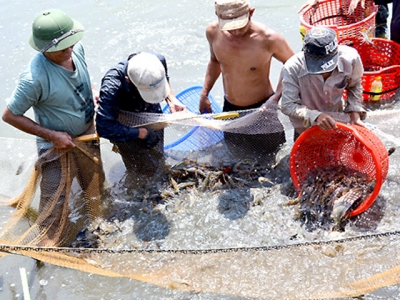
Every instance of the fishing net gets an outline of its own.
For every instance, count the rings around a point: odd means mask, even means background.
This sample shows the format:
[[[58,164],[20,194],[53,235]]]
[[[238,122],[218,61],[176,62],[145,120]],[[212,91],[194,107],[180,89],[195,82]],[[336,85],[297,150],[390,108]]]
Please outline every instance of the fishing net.
[[[292,202],[298,195],[290,177],[289,156],[293,143],[294,130],[288,118],[274,109],[254,110],[198,115],[193,113],[140,114],[121,112],[120,122],[129,126],[145,126],[163,134],[164,144],[134,157],[140,164],[127,165],[113,145],[105,139],[76,140],[77,147],[70,151],[40,150],[46,148],[32,140],[2,139],[0,144],[1,202],[0,212],[8,216],[2,209],[12,207],[12,213],[0,225],[0,255],[19,254],[59,266],[112,277],[126,277],[190,293],[212,293],[264,299],[308,299],[353,297],[369,293],[379,288],[400,283],[400,233],[396,224],[399,216],[398,200],[400,193],[400,150],[387,157],[390,161],[387,176],[375,201],[365,212],[350,218],[343,231],[321,228],[310,231],[296,217],[296,206]],[[386,107],[368,113],[367,126],[380,138],[387,149],[400,147],[398,109]],[[337,120],[346,123],[345,115],[335,114]]]

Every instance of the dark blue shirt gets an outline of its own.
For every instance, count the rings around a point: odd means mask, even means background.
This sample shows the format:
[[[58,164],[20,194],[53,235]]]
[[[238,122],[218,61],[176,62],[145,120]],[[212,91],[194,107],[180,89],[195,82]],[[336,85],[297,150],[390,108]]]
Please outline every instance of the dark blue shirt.
[[[151,104],[144,101],[135,85],[126,81],[128,63],[129,59],[139,53],[134,53],[129,56],[127,60],[122,61],[108,71],[102,79],[100,91],[100,97],[98,103],[98,107],[96,110],[96,128],[97,132],[100,136],[108,139],[112,142],[123,142],[132,141],[138,138],[139,133],[139,129],[123,125],[118,121],[118,117],[120,110],[132,112],[142,112],[163,113],[160,104]],[[159,58],[165,69],[166,73],[166,77],[169,82],[169,79],[165,57],[157,53],[153,53]]]

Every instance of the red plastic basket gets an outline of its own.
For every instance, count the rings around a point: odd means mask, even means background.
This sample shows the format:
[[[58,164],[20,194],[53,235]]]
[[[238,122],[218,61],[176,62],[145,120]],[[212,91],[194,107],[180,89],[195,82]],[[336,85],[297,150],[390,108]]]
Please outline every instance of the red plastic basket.
[[[313,126],[302,133],[293,145],[290,156],[290,172],[296,190],[301,190],[303,181],[304,183],[310,171],[322,167],[343,166],[365,174],[370,178],[375,180],[375,187],[372,193],[357,207],[349,215],[354,216],[363,212],[371,206],[378,195],[387,175],[389,166],[388,153],[383,143],[373,132],[366,128],[358,125],[346,125],[341,123],[337,123],[338,128],[330,130],[322,130],[317,126]]]
[[[390,40],[378,38],[371,38],[372,44],[362,38],[346,38],[340,40],[339,43],[350,46],[356,49],[360,55],[364,66],[364,71],[362,79],[363,93],[363,100],[369,100],[371,93],[370,94],[371,85],[377,76],[381,76],[382,86],[382,91],[380,97],[381,100],[393,98],[400,86],[400,45]]]
[[[350,0],[327,0],[319,2],[317,6],[313,6],[304,11],[300,15],[300,24],[304,27],[306,32],[314,26],[321,26],[319,25],[330,27],[335,30],[339,39],[350,37],[362,37],[362,33],[363,31],[372,36],[374,36],[375,24],[375,18],[378,8],[372,0],[365,0],[365,8],[361,8],[361,3],[358,4],[354,12],[349,16],[348,11]]]

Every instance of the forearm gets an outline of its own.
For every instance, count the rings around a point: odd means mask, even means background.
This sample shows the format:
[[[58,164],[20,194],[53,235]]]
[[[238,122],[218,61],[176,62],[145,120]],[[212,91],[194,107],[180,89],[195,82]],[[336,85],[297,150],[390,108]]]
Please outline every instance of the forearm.
[[[219,76],[221,72],[219,64],[216,60],[211,59],[208,65],[204,83],[203,88],[200,95],[199,108],[200,113],[212,113],[212,105],[208,97],[209,94]]]
[[[293,120],[296,120],[296,123],[301,124],[302,127],[307,128],[313,125],[315,121],[321,113],[317,110],[313,110],[308,108],[307,106],[302,104],[300,97],[288,96],[286,92],[283,92],[281,103],[281,109],[282,113],[286,115]]]
[[[320,111],[314,110],[309,109],[305,106],[298,103],[292,102],[287,102],[283,96],[282,98],[281,111],[286,115],[292,119],[295,119],[301,122],[302,126],[306,128],[309,127],[314,124],[314,123],[318,117],[321,113]]]
[[[281,71],[279,78],[278,83],[275,90],[275,94],[271,97],[274,101],[278,102],[282,95],[282,82],[283,76],[282,78],[282,73]]]
[[[167,103],[169,107],[171,113],[173,113],[185,110],[186,108],[186,106],[179,101],[174,94],[170,86],[170,92],[165,100]]]
[[[51,141],[53,134],[54,136],[54,131],[41,126],[29,118],[24,116],[15,116],[12,118],[4,118],[3,116],[3,120],[7,123],[24,132],[40,137],[46,140]]]
[[[35,122],[31,119],[23,115],[15,115],[6,107],[2,117],[3,121],[26,133],[34,135],[52,143],[55,148],[64,149],[75,147],[75,145],[72,141],[72,137],[68,133],[59,131],[52,130],[42,126]]]
[[[123,142],[137,140],[135,139],[140,138],[140,132],[139,128],[126,126],[122,124],[115,119],[107,117],[97,113],[96,118],[96,130],[99,136],[100,136],[114,142]]]
[[[348,91],[348,98],[346,102],[345,111],[346,112],[356,111],[357,112],[365,111],[362,105],[362,100],[351,95],[351,92]]]
[[[360,116],[361,119],[365,119],[366,115],[366,111],[363,107],[362,98],[362,94],[363,90],[361,84],[361,79],[353,83],[346,89],[347,91],[347,99],[345,107],[344,112],[349,113],[354,112],[358,112]]]
[[[207,97],[221,73],[221,71],[220,66],[218,62],[213,60],[211,60],[208,64],[202,92],[201,93],[202,98],[203,97]]]
[[[284,88],[282,89],[281,106],[281,112],[293,119],[297,120],[297,123],[302,123],[304,127],[309,127],[315,120],[319,115],[318,111],[310,110],[307,106],[303,104],[301,97],[300,99],[301,91],[300,93],[301,88],[297,78],[296,72],[292,72],[293,76],[289,71],[284,70],[281,72],[281,76],[283,79]]]

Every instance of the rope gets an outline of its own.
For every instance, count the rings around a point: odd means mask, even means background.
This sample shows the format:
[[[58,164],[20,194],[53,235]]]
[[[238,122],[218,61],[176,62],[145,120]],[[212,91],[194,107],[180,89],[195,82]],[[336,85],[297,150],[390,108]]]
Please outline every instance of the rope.
[[[80,253],[109,253],[113,254],[136,253],[140,254],[143,253],[167,253],[194,254],[198,255],[200,254],[240,252],[248,252],[253,251],[257,252],[288,249],[300,247],[304,247],[320,245],[329,245],[363,240],[367,240],[375,238],[393,236],[400,236],[400,231],[389,232],[358,236],[345,238],[336,240],[326,241],[320,241],[299,243],[287,245],[264,246],[248,247],[237,247],[213,249],[117,249],[95,248],[80,248],[58,247],[44,247],[34,246],[12,245],[0,244],[0,251],[12,254],[17,254],[22,251],[47,252]]]

